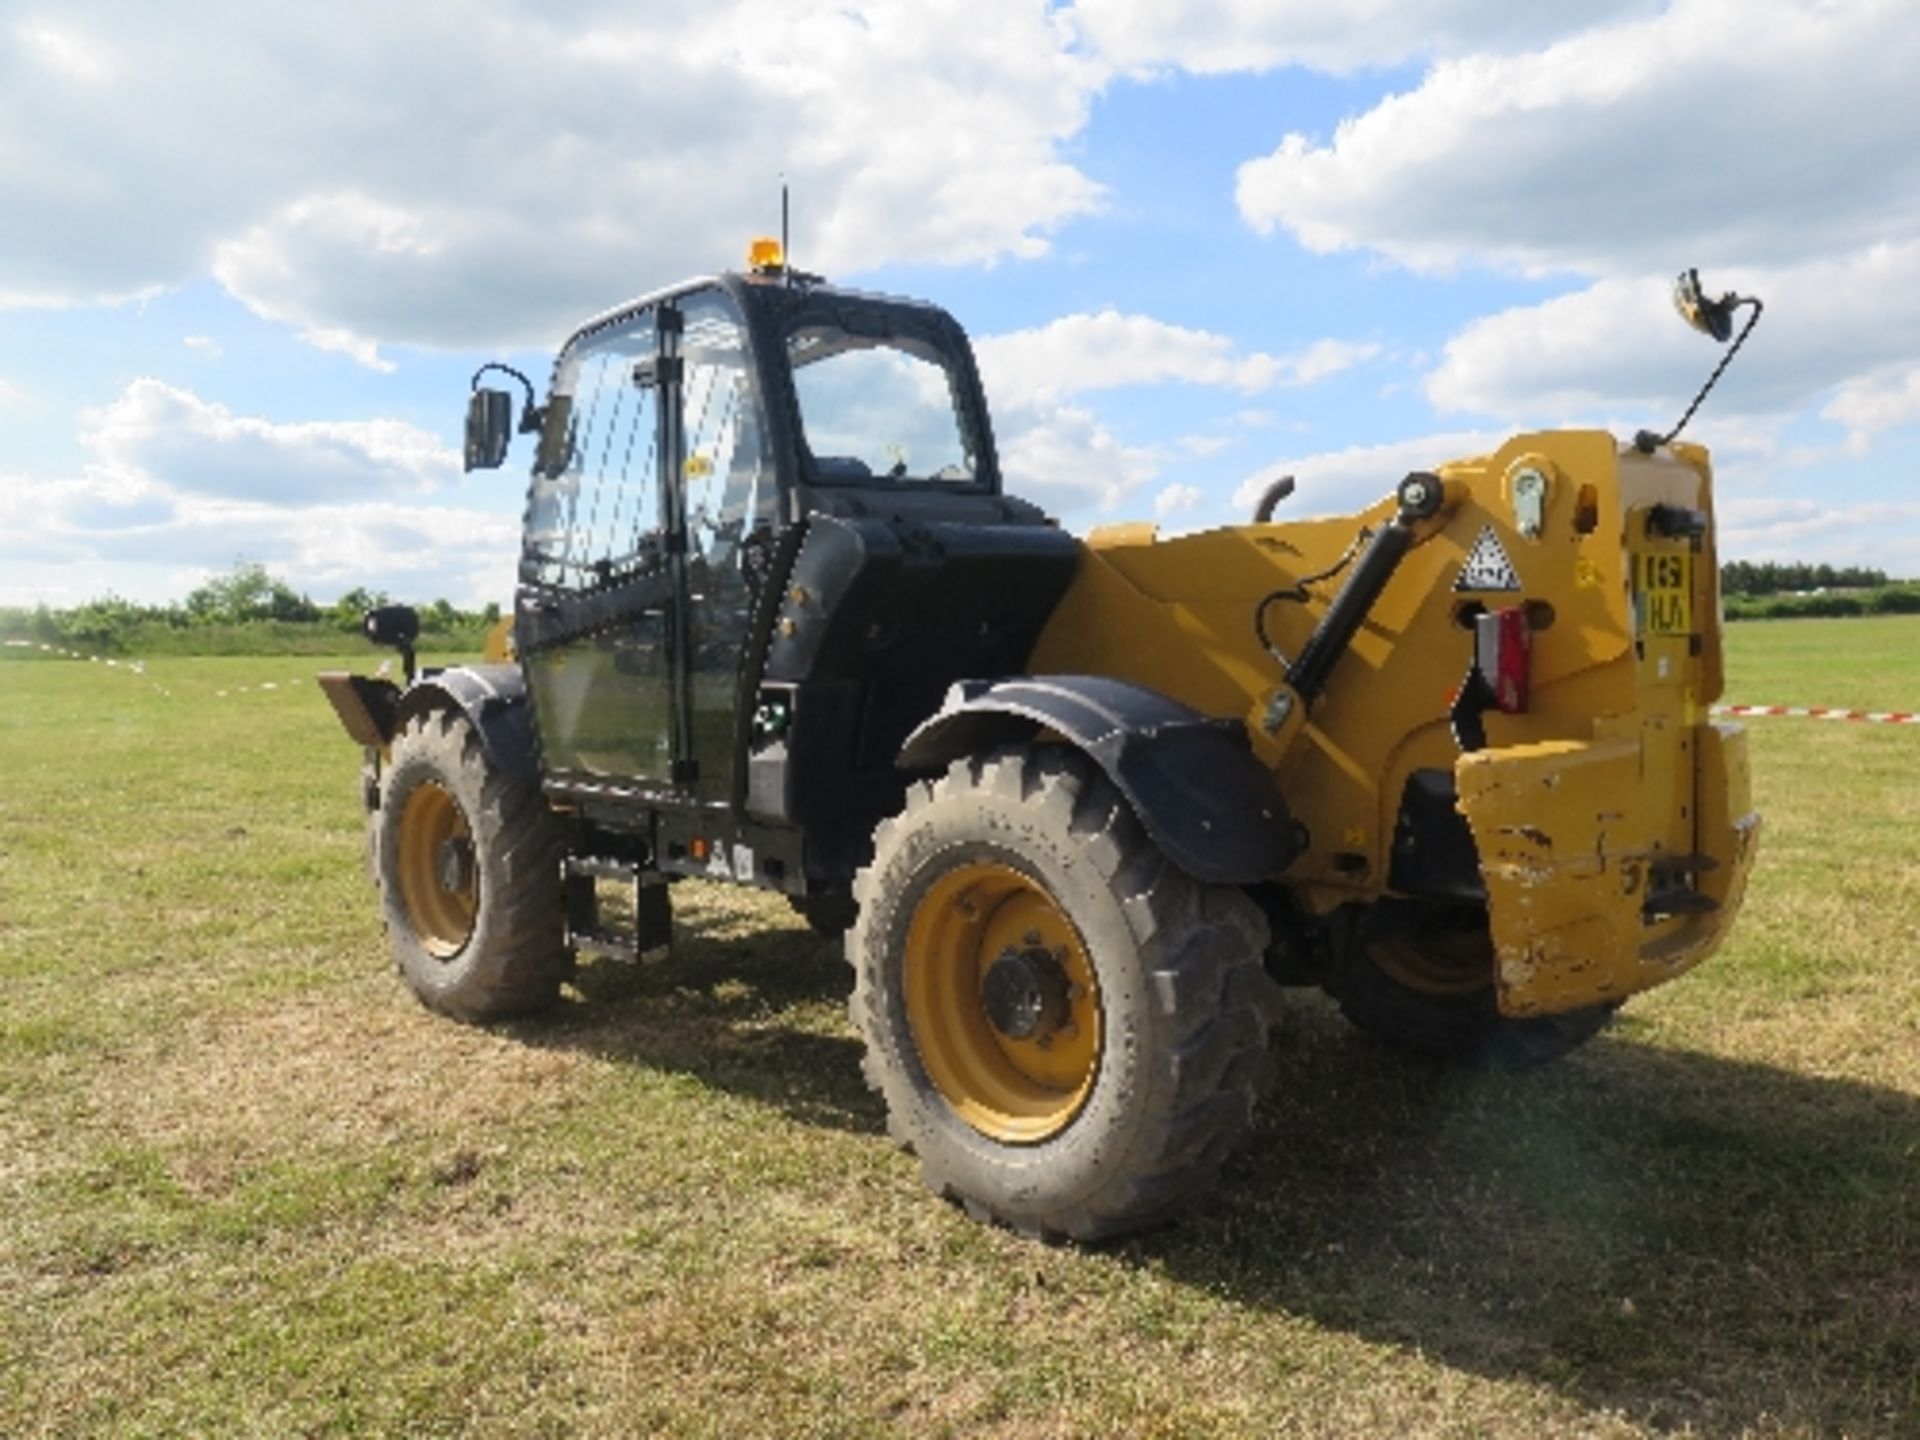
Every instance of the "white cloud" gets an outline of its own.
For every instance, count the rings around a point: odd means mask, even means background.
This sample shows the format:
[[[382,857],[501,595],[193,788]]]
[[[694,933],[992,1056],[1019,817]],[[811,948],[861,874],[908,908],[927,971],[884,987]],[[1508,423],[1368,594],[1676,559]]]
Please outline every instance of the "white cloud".
[[[39,20],[20,22],[13,27],[14,39],[30,60],[62,80],[96,88],[114,78],[116,67],[105,47],[95,39]]]
[[[795,257],[828,273],[902,259],[958,264],[1043,253],[1059,225],[1100,205],[1101,189],[1064,155],[1107,71],[1075,49],[1068,26],[1043,0],[941,0],[851,8],[826,0],[663,8],[583,0],[559,24],[530,0],[487,7],[348,4],[326,13],[208,0],[185,26],[170,11],[106,0],[66,0],[56,31],[0,30],[0,173],[7,177],[9,225],[0,230],[0,266],[11,301],[79,302],[177,284],[209,269],[252,309],[371,364],[389,342],[452,346],[552,342],[575,320],[632,293],[740,262],[747,238],[776,224],[780,172],[793,181]],[[115,72],[111,86],[79,85],[73,72],[97,61]]]
[[[1878,371],[1843,385],[1833,399],[1822,411],[1823,416],[1843,425],[1862,441],[1871,433],[1907,424],[1920,418],[1920,368],[1897,367]]]
[[[1568,270],[1592,276],[1667,269],[1687,263],[1781,264],[1912,232],[1920,214],[1920,107],[1912,102],[1912,77],[1920,65],[1920,35],[1909,0],[1676,0],[1659,15],[1586,31],[1532,54],[1466,56],[1437,63],[1414,91],[1389,97],[1324,141],[1296,133],[1239,171],[1238,198],[1243,217],[1262,233],[1284,227],[1312,252],[1367,248],[1421,270],[1492,261],[1530,271]]]
[[[1176,443],[1179,450],[1184,454],[1199,458],[1209,458],[1231,447],[1235,442],[1234,438],[1210,434],[1192,434],[1180,438]]]
[[[1275,512],[1276,520],[1353,513],[1385,497],[1412,471],[1430,471],[1444,462],[1482,455],[1498,447],[1505,436],[1484,432],[1471,431],[1438,434],[1368,446],[1357,446],[1282,460],[1261,468],[1242,482],[1233,495],[1232,504],[1248,515],[1271,483],[1282,475],[1292,475],[1297,483],[1295,491]]]
[[[80,440],[93,456],[97,474],[143,480],[178,495],[206,495],[292,506],[397,494],[423,494],[451,483],[459,474],[460,458],[426,430],[395,420],[279,423],[242,415],[154,379],[140,379],[109,405],[89,414]]]
[[[1153,448],[1124,444],[1088,410],[1064,404],[1012,412],[1013,422],[1000,436],[999,451],[1006,490],[1041,505],[1069,524],[1111,513],[1120,502],[1153,480],[1160,472],[1163,457]]]
[[[209,360],[219,358],[224,352],[223,347],[216,341],[210,337],[202,335],[192,335],[184,338],[182,342],[184,347],[201,357]]]
[[[518,515],[441,500],[459,476],[458,458],[419,428],[394,420],[280,423],[240,414],[149,378],[134,382],[117,400],[87,415],[80,439],[91,459],[78,476],[0,476],[0,563],[11,604],[47,596],[71,603],[105,588],[87,578],[110,566],[114,589],[130,598],[173,599],[199,578],[244,560],[260,562],[295,587],[324,597],[361,584],[420,599],[441,595],[472,604],[509,596],[517,553]]]
[[[1071,13],[1090,43],[1114,63],[1137,68],[1175,66],[1198,73],[1268,70],[1288,65],[1336,72],[1470,50],[1507,50],[1536,44],[1622,14],[1643,14],[1655,10],[1654,0],[1539,0],[1523,5],[1504,0],[1350,0],[1334,6],[1322,0],[1197,0],[1179,5],[1144,5],[1135,0],[1077,0]]]
[[[112,308],[130,306],[143,306],[163,294],[166,286],[150,285],[122,291],[54,289],[18,290],[0,288],[0,311],[15,310],[63,310],[84,307]],[[4,151],[4,141],[0,139],[0,151]]]
[[[1477,413],[1528,426],[1635,414],[1635,423],[1661,429],[1673,422],[1716,363],[1721,350],[1682,325],[1668,304],[1668,277],[1649,275],[1606,280],[1538,305],[1512,309],[1475,321],[1452,338],[1425,385],[1428,398],[1442,413]],[[1837,390],[1827,417],[1863,432],[1915,419],[1900,387],[1920,340],[1920,239],[1880,245],[1854,255],[1773,268],[1703,272],[1708,288],[1760,295],[1768,307],[1752,337],[1707,402],[1702,420],[1717,427],[1732,417],[1779,416],[1815,405]]]
[[[1242,352],[1230,336],[1170,324],[1147,316],[1106,311],[1068,315],[1037,328],[980,338],[973,343],[985,385],[996,404],[1009,406],[1133,385],[1185,383],[1253,393],[1275,387],[1308,385],[1378,355],[1378,345],[1322,338],[1295,355],[1280,357],[1260,352]]]
[[[1702,380],[1714,361],[1714,352],[1674,316],[1662,279],[1646,275],[1629,280],[1606,280],[1580,291],[1532,306],[1512,308],[1474,321],[1448,341],[1440,363],[1425,381],[1426,396],[1440,413],[1474,412],[1512,421],[1527,416],[1553,424],[1597,408],[1648,405],[1663,397],[1671,409],[1682,403],[1689,364]]]
[[[29,405],[31,398],[26,390],[12,383],[0,378],[0,410],[23,409]]]
[[[818,198],[797,189],[798,216],[821,216],[811,242],[827,265],[859,268],[895,258],[978,261],[1045,253],[1048,230],[1100,204],[1100,187],[1060,158],[1056,148],[1083,128],[1092,96],[1107,78],[1107,69],[1077,52],[1070,27],[1041,0],[923,0],[850,6],[826,0],[734,4],[723,11],[703,56],[715,66],[737,62],[753,82],[792,104],[799,120],[797,160],[830,183]]]
[[[1114,388],[1182,383],[1246,393],[1313,383],[1373,357],[1380,347],[1367,343],[1323,339],[1288,357],[1247,351],[1226,335],[1170,324],[1150,317],[1106,311],[1068,315],[1036,328],[975,339],[974,347],[994,416],[1008,488],[1056,511],[1067,523],[1084,523],[1112,514],[1122,501],[1158,477],[1171,454],[1206,457],[1231,443],[1217,436],[1190,435],[1161,446],[1128,445],[1074,397]],[[1240,424],[1261,423],[1243,411]],[[1183,496],[1190,486],[1175,486],[1168,492]]]
[[[1352,342],[1328,338],[1316,340],[1304,350],[1282,361],[1283,383],[1295,386],[1309,385],[1375,358],[1381,353],[1381,346],[1370,342]]]
[[[73,603],[104,593],[103,569],[112,575],[111,589],[127,598],[155,602],[178,599],[194,583],[243,561],[260,563],[297,589],[324,600],[360,584],[418,601],[443,595],[463,605],[511,598],[519,524],[510,516],[468,507],[409,505],[379,502],[288,509],[258,502],[151,494],[142,508],[105,506],[99,481],[82,477],[66,480],[33,479],[35,533],[24,536],[10,518],[16,507],[0,500],[0,568],[9,582],[0,589],[0,604]],[[10,488],[18,477],[0,477]]]
[[[1206,492],[1197,486],[1177,482],[1161,490],[1154,498],[1153,510],[1156,517],[1163,520],[1196,510],[1206,499]]]
[[[447,236],[462,233],[460,216],[430,218],[350,191],[305,197],[216,247],[211,269],[221,283],[263,317],[293,325],[310,345],[345,354],[371,368],[390,372],[395,367],[379,354],[377,337],[396,321],[405,329],[408,320],[392,309],[398,299],[387,291],[408,276],[406,305],[416,308],[455,303],[446,288],[470,273],[470,265],[449,265]],[[476,303],[461,332],[477,343],[492,320],[485,305]],[[485,238],[470,229],[469,242]],[[331,314],[345,323],[327,323]]]
[[[1724,559],[1803,561],[1811,558],[1880,569],[1895,578],[1920,578],[1920,501],[1900,502],[1872,501],[1830,503],[1811,499],[1761,497],[1724,499],[1717,506],[1719,552]]]
[[[242,561],[258,562],[299,590],[324,598],[361,584],[421,600],[442,594],[462,603],[507,599],[511,593],[519,526],[514,518],[469,508],[412,506],[383,502],[288,509],[261,503],[193,498],[177,501],[166,514],[137,525],[103,525],[97,512],[75,505],[63,506],[63,521],[49,539],[21,557],[30,560],[61,559],[79,570],[110,564],[116,571],[213,574]],[[179,598],[177,589],[151,598]]]

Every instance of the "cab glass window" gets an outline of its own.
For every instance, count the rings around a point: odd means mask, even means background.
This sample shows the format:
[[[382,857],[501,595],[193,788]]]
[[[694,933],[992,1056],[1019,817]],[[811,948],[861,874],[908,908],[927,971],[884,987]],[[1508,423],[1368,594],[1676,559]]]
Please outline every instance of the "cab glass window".
[[[745,324],[733,303],[722,291],[701,291],[680,303],[684,329],[681,353],[684,361],[683,425],[685,436],[684,482],[690,544],[695,554],[725,564],[755,532],[770,529],[777,514],[778,496],[769,452],[760,419],[761,407],[747,349]]]
[[[658,390],[637,380],[635,371],[658,354],[657,324],[650,310],[597,331],[566,350],[557,364],[529,495],[521,573],[527,583],[584,590],[622,580],[658,567],[661,557],[658,476]]]
[[[911,338],[858,335],[824,323],[795,329],[787,342],[806,446],[816,478],[827,481],[911,480],[974,484],[977,463],[962,423],[956,379],[948,359],[937,347]]]

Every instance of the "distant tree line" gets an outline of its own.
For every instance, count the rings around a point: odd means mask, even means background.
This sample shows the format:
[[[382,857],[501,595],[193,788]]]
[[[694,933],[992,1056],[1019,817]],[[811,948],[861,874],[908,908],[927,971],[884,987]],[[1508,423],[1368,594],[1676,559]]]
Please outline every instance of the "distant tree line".
[[[0,607],[0,639],[21,639],[107,655],[274,653],[327,653],[347,648],[342,638],[359,634],[365,610],[393,602],[387,592],[355,587],[324,607],[254,563],[241,563],[228,573],[209,580],[176,603],[146,605],[109,595],[68,609]],[[439,598],[416,605],[422,623],[422,650],[478,650],[501,613],[497,602],[470,612]]]
[[[1837,568],[1829,564],[1732,561],[1721,566],[1721,584],[1723,593],[1730,596],[1758,596],[1840,589],[1855,590],[1884,587],[1889,583],[1888,576],[1880,570],[1853,566]]]
[[[244,563],[196,588],[179,603],[146,605],[110,596],[67,609],[0,607],[0,639],[22,639],[106,655],[332,653],[352,646],[344,637],[359,635],[365,610],[393,602],[388,593],[356,586],[328,605],[320,605],[255,563]],[[1920,612],[1920,581],[1891,583],[1881,570],[1823,564],[1732,561],[1720,568],[1728,620]],[[438,598],[415,606],[421,616],[421,650],[429,652],[478,651],[501,612],[497,602],[469,611]]]
[[[1843,617],[1882,614],[1920,614],[1920,582],[1907,582],[1860,589],[1833,588],[1760,595],[1726,594],[1723,611],[1728,620],[1822,617]]]

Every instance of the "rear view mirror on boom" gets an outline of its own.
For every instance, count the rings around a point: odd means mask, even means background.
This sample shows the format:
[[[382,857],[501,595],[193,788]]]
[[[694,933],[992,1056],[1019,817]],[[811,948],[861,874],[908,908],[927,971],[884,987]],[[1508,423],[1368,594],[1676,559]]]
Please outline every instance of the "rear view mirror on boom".
[[[480,387],[471,394],[466,419],[464,458],[464,471],[499,468],[507,456],[513,424],[513,397],[506,391]]]
[[[1660,446],[1672,444],[1702,404],[1758,322],[1764,306],[1757,297],[1727,292],[1715,299],[1709,295],[1696,269],[1689,268],[1678,275],[1672,293],[1675,308],[1685,322],[1718,343],[1733,342],[1677,423],[1664,434],[1641,429],[1632,442],[1644,454],[1653,454]],[[1735,313],[1744,307],[1751,312],[1737,338],[1732,334]]]

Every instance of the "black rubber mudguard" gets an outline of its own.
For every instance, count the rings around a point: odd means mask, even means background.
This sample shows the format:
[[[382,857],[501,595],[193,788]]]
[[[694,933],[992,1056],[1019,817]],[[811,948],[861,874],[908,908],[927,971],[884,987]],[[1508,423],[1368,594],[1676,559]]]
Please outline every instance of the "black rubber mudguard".
[[[400,696],[394,722],[395,730],[415,715],[429,709],[445,707],[458,710],[473,724],[493,764],[500,770],[538,785],[540,777],[537,747],[523,673],[516,663],[498,663],[451,667],[424,674]]]
[[[1120,790],[1156,844],[1182,870],[1202,882],[1249,884],[1276,878],[1301,850],[1300,837],[1272,773],[1257,761],[1242,724],[1205,715],[1145,687],[1105,677],[1065,675],[988,682],[967,680],[951,687],[941,711],[914,731],[900,752],[898,764],[908,770],[936,770],[962,756],[1029,739],[1042,728],[1065,738],[1092,758]]]

